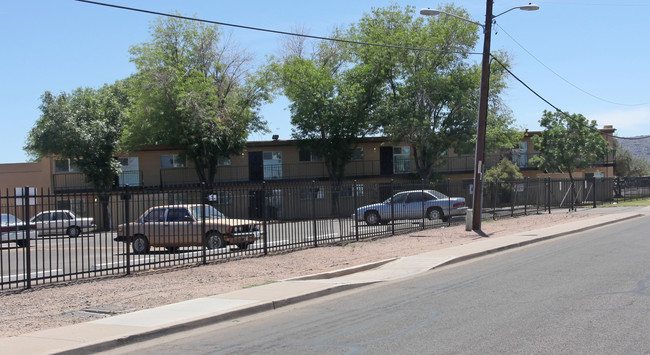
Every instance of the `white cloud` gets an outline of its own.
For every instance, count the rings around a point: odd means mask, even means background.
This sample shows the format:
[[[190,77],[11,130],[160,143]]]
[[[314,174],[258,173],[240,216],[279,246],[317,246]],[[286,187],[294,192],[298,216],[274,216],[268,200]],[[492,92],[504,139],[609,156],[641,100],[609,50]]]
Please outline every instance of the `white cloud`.
[[[639,107],[641,108],[625,109],[603,112],[597,112],[585,115],[588,120],[597,120],[599,128],[605,125],[612,125],[616,130],[616,135],[626,137],[650,135],[650,108],[646,107]]]

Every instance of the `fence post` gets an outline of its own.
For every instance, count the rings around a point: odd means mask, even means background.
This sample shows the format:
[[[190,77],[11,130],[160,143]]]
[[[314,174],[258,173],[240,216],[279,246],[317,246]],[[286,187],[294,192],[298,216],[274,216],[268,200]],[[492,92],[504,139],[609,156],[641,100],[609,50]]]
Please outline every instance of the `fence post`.
[[[356,212],[356,210],[358,207],[357,185],[357,180],[354,180],[353,191],[353,202],[354,206],[353,207],[355,211],[354,215],[355,231],[355,235],[356,241],[359,241],[359,220],[358,222],[359,217]]]
[[[447,181],[447,206],[449,209],[449,213],[450,215],[448,219],[447,217],[447,225],[450,226],[451,226],[451,179],[448,178]]]
[[[525,188],[524,197],[524,215],[528,215],[527,212],[528,196],[529,182],[529,178],[527,177],[525,177],[525,185],[524,190]]]
[[[593,208],[596,208],[597,206],[596,201],[597,196],[596,191],[596,178],[594,177],[592,178],[592,182],[593,200]]]
[[[126,275],[130,275],[131,267],[130,259],[131,253],[130,255],[131,250],[132,238],[130,228],[130,202],[129,202],[131,198],[129,190],[129,183],[124,186],[124,192],[122,195],[122,200],[124,200],[125,225],[125,235],[127,236],[126,247]]]
[[[546,204],[548,207],[548,213],[551,214],[551,178],[547,178],[548,184],[548,186],[546,190]]]
[[[25,246],[26,250],[24,251],[25,255],[26,279],[26,289],[31,289],[31,231],[29,219],[30,201],[30,190],[28,185],[23,188],[23,199],[24,215],[23,215],[26,226],[26,232],[27,237]]]
[[[312,209],[313,227],[314,247],[318,247],[317,236],[317,230],[316,209],[316,202],[317,192],[315,186],[315,180],[312,180],[312,187],[311,191],[312,203]]]
[[[536,214],[539,214],[539,210],[540,194],[541,185],[540,180],[538,177],[536,180],[537,186],[536,203]]]
[[[421,178],[421,194],[422,192],[421,199],[421,204],[422,222],[422,228],[420,229],[424,230],[425,226],[425,214],[424,195],[424,179]]]
[[[206,243],[207,239],[205,239],[206,235],[206,204],[208,203],[209,199],[207,195],[205,186],[205,182],[201,182],[201,199],[202,203],[201,212],[202,217],[201,220],[201,235],[204,241],[202,251],[202,262],[204,265],[207,264],[207,247]]]
[[[517,190],[516,181],[515,183],[514,181],[510,183],[512,187],[511,194],[511,217],[514,217],[514,211],[517,194]]]
[[[263,253],[264,255],[268,255],[268,246],[267,223],[267,219],[268,217],[266,211],[267,213],[266,196],[266,182],[264,181],[262,182],[263,206],[262,216],[263,224],[262,236],[263,242]]]
[[[490,182],[490,183],[493,187],[492,192],[493,190],[493,197],[492,195],[493,203],[493,220],[496,220],[496,214],[498,195],[498,190],[499,182],[498,178],[494,181]]]
[[[391,231],[392,235],[395,235],[395,223],[394,212],[395,214],[394,207],[394,181],[395,180],[391,179],[390,186],[390,192],[391,198],[390,196],[391,202]]]

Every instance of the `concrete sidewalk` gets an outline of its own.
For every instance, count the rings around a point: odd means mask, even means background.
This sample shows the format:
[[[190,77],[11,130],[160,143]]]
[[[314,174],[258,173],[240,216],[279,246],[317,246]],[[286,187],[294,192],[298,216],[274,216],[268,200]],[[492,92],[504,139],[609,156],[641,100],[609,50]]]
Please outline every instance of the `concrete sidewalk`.
[[[284,306],[365,285],[404,278],[419,274],[437,267],[545,240],[595,228],[650,214],[650,207],[634,212],[616,213],[492,239],[488,238],[467,244],[407,257],[390,259],[331,272],[278,281],[274,283],[210,297],[206,297],[83,323],[0,339],[1,353],[12,354],[91,353],[105,350],[235,318],[271,310]]]

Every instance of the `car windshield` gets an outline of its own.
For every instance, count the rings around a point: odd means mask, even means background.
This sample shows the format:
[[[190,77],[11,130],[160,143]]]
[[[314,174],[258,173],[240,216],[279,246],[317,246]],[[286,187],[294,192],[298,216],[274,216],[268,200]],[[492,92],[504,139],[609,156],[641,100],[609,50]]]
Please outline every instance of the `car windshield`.
[[[22,223],[22,221],[16,217],[10,214],[1,214],[1,222],[2,224],[17,223]]]
[[[212,206],[208,205],[202,206],[194,206],[190,207],[191,212],[196,219],[198,221],[202,220],[203,210],[205,207],[206,219],[216,219],[227,218],[222,213]]]

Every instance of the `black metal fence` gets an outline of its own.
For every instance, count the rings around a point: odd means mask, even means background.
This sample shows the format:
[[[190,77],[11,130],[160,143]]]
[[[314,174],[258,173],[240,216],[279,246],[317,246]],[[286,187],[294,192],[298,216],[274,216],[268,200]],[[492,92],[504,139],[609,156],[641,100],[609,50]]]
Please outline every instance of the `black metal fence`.
[[[326,182],[222,185],[209,189],[198,186],[167,189],[125,188],[104,193],[55,193],[31,188],[0,192],[0,212],[3,216],[1,253],[0,257],[1,289],[29,288],[34,285],[113,275],[120,275],[142,270],[191,263],[207,263],[245,255],[261,255],[284,250],[317,247],[324,244],[349,242],[465,222],[464,215],[450,216],[448,210],[460,205],[452,197],[464,198],[471,205],[471,184],[461,181],[445,181],[437,184],[413,183],[365,183],[350,181],[335,187]],[[487,218],[549,212],[553,208],[574,209],[578,206],[591,206],[620,199],[643,198],[650,196],[650,179],[623,180],[609,179],[576,180],[573,190],[568,180],[526,179],[485,184],[482,215]],[[419,200],[415,207],[395,202],[392,196],[405,191],[421,192],[430,189],[436,190],[450,197],[438,204],[442,215],[429,213],[434,207],[427,201]],[[200,205],[193,219],[176,212],[172,218],[172,207]],[[373,221],[357,210],[365,206],[377,210],[383,208],[380,219]],[[157,224],[146,211],[167,206]],[[205,208],[214,208],[223,214],[214,223]],[[26,222],[4,224],[10,215]]]

